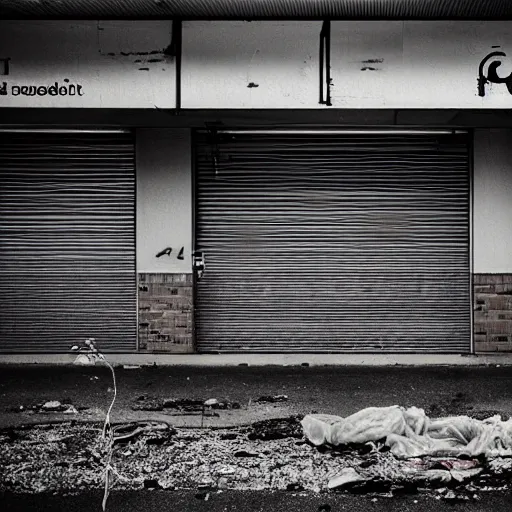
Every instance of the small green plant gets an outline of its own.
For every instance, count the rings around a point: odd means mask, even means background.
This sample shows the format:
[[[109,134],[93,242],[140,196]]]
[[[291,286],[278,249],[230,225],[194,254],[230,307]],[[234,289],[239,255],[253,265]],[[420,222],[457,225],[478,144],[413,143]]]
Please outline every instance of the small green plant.
[[[71,349],[72,351],[86,354],[90,361],[95,363],[98,361],[107,365],[110,370],[112,375],[114,395],[106,414],[101,437],[102,447],[106,452],[105,471],[104,477],[105,481],[104,494],[102,504],[102,509],[105,512],[108,498],[113,482],[114,475],[120,476],[112,465],[113,450],[114,442],[114,432],[111,424],[110,417],[111,413],[117,397],[117,386],[115,372],[113,367],[105,357],[96,347],[94,338],[87,338],[82,346],[75,345]]]

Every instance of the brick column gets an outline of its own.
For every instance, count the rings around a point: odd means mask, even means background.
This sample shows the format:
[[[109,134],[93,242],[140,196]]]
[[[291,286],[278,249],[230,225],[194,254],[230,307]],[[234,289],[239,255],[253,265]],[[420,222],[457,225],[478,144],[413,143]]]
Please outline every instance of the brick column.
[[[139,273],[138,278],[139,310],[139,348],[141,352],[182,353],[194,353],[193,340],[193,293],[192,274]]]
[[[475,274],[473,279],[474,287],[474,336],[476,352],[512,352],[512,274]]]

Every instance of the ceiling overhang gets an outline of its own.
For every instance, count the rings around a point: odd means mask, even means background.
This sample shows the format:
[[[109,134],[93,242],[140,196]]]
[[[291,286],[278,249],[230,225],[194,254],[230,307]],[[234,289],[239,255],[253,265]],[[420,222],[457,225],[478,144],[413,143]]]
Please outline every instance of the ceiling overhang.
[[[0,19],[142,19],[168,19],[172,18],[193,19],[337,19],[343,20],[370,19],[480,20],[512,20],[512,2],[508,0],[0,0]]]

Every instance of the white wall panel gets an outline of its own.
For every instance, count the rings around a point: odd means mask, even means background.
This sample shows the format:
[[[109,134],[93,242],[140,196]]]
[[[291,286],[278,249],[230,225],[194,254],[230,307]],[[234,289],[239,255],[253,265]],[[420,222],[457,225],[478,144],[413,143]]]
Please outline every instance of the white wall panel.
[[[409,21],[404,23],[403,44],[403,68],[399,70],[396,77],[402,85],[402,96],[388,106],[397,106],[423,108],[512,108],[512,96],[504,84],[487,84],[485,97],[479,97],[477,84],[479,63],[492,51],[503,51],[507,54],[498,70],[501,76],[508,76],[512,70],[512,22],[415,22]]]
[[[332,100],[333,106],[341,108],[378,108],[387,106],[392,98],[400,99],[403,85],[402,79],[398,79],[396,71],[402,68],[403,23],[399,21],[381,22],[356,22],[351,23],[341,22],[332,22],[331,35],[332,47],[331,52]]]
[[[321,22],[285,22],[200,21],[183,23],[182,88],[182,107],[187,108],[313,108],[318,106],[319,92],[319,34],[322,26]]]
[[[331,47],[332,107],[319,104],[319,47],[321,22],[283,22],[203,21],[185,23],[183,31],[183,107],[188,108],[482,108],[512,108],[512,95],[505,84],[487,84],[485,97],[479,96],[477,84],[479,63],[492,51],[503,51],[506,55],[498,69],[500,78],[507,77],[512,71],[512,22],[414,21],[337,21],[331,23]],[[259,87],[247,87],[252,83]]]
[[[190,131],[182,129],[138,129],[137,134],[136,153],[137,165],[137,272],[191,272],[192,222],[192,184]],[[156,255],[166,248],[172,248],[171,254],[158,257]],[[183,261],[177,258],[183,246]]]
[[[475,131],[474,156],[474,273],[512,273],[512,130],[501,130],[487,129]]]
[[[7,94],[0,94],[0,107],[107,108],[173,108],[175,104],[175,59],[162,53],[171,43],[172,21],[5,21],[0,23],[0,59],[9,59],[9,73],[0,77],[0,88]],[[40,96],[35,88],[52,86],[57,82],[59,88],[65,85],[65,79],[75,86],[74,94],[59,95],[51,95],[48,88],[46,94]],[[36,91],[34,95],[16,94],[22,91],[21,86],[28,93]],[[0,76],[4,72],[0,63]]]

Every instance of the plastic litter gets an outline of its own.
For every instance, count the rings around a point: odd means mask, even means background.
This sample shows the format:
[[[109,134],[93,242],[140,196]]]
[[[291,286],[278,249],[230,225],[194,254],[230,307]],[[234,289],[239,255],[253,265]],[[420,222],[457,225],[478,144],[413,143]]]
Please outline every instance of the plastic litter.
[[[309,441],[315,445],[330,445],[334,446],[364,443],[384,439],[392,454],[397,458],[404,459],[427,456],[442,457],[458,457],[463,456],[476,457],[482,455],[490,458],[512,456],[512,420],[502,421],[500,416],[494,416],[482,421],[464,416],[430,419],[421,408],[412,407],[407,409],[399,406],[373,407],[364,409],[346,418],[332,415],[314,414],[305,416],[301,422],[305,434]]]

